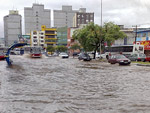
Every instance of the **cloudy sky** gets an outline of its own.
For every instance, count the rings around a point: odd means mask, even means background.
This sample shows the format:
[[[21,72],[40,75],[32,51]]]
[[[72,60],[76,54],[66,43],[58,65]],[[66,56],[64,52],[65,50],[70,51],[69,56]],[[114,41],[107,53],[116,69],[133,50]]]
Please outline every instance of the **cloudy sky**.
[[[102,0],[103,6],[103,12],[102,19],[103,17],[103,22],[107,22],[112,21],[116,24],[123,25],[131,27],[133,25],[150,26],[150,1],[148,0]],[[101,0],[1,0],[0,7],[0,37],[3,37],[4,33],[3,21],[3,17],[9,14],[9,10],[15,9],[13,10],[16,10],[17,9],[22,16],[22,20],[24,20],[24,7],[32,7],[33,2],[34,3],[37,3],[44,4],[45,8],[45,9],[49,9],[53,10],[56,9],[61,10],[62,5],[72,5],[72,6],[74,10],[81,8],[87,8],[87,11],[90,12],[94,12],[95,14],[95,22],[96,24],[100,24],[101,22],[100,17],[101,19]],[[24,28],[24,23],[23,26]]]

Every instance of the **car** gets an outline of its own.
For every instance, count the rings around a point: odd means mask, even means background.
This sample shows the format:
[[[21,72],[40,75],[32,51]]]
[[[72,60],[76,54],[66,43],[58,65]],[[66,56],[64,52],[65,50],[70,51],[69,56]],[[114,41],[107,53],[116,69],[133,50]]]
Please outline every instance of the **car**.
[[[119,54],[114,54],[116,55],[111,55],[109,59],[108,60],[109,63],[114,64],[119,63],[119,65],[129,65],[131,62],[131,60],[127,58],[123,55]]]
[[[4,60],[5,58],[5,54],[4,53],[0,53],[0,60]]]
[[[96,58],[105,59],[106,59],[106,54],[100,54],[96,53]]]
[[[69,58],[69,55],[67,53],[63,52],[59,54],[59,57],[64,58]]]
[[[142,53],[135,53],[137,54],[132,54],[132,55],[128,57],[131,61],[141,61],[145,62],[146,60],[146,55]]]
[[[78,57],[79,60],[88,61],[92,60],[91,59],[90,56],[86,53],[80,53]]]
[[[146,61],[149,61],[150,63],[150,56],[148,56],[150,55],[146,56],[145,60],[146,58]]]
[[[74,57],[79,56],[80,52],[73,52],[72,56]]]

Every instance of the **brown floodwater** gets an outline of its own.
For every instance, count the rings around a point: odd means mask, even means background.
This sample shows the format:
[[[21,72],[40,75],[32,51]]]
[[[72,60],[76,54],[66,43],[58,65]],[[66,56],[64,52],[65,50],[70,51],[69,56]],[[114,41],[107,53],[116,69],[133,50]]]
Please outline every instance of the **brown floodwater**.
[[[25,56],[11,56],[13,63],[12,67],[7,67],[6,61],[0,61],[0,113],[150,113],[150,67],[144,67],[135,65],[137,64],[132,64],[129,66],[119,66],[118,64],[112,65],[106,62],[102,62],[94,61],[88,62],[78,61],[78,59],[68,58],[70,59],[63,59],[56,57],[44,57],[41,59],[32,59]]]

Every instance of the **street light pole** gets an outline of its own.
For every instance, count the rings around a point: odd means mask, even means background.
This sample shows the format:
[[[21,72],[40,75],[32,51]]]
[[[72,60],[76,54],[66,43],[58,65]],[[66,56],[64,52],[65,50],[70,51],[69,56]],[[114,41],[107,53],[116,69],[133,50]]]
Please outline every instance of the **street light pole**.
[[[101,29],[100,42],[100,55],[101,53],[101,43],[102,31],[102,0],[101,1]]]
[[[101,28],[102,26],[102,0],[101,1]]]
[[[136,45],[137,33],[137,24],[136,27],[136,32],[135,39],[135,43]]]

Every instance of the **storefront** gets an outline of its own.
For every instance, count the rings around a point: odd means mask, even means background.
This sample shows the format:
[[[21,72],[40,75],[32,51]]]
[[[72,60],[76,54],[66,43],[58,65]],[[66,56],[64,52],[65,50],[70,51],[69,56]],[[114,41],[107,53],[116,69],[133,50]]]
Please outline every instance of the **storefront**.
[[[145,56],[150,56],[150,40],[146,41],[139,41],[141,45],[144,45],[144,53],[147,55]]]

